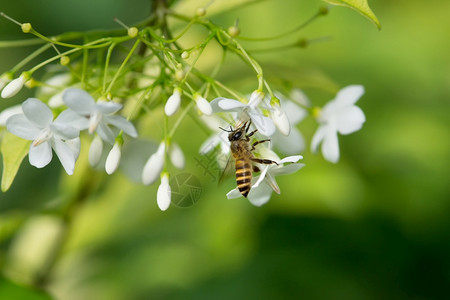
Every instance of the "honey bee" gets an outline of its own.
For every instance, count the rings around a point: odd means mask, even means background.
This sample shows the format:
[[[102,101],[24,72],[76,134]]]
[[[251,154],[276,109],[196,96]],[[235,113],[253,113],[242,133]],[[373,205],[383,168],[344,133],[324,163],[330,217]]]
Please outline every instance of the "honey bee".
[[[253,157],[252,151],[255,150],[255,146],[264,142],[271,141],[267,139],[256,141],[250,144],[250,138],[257,132],[257,128],[249,133],[248,134],[252,120],[249,120],[234,129],[230,125],[230,130],[219,128],[229,133],[228,138],[230,142],[230,148],[232,155],[235,160],[235,173],[237,186],[241,194],[245,197],[249,194],[251,187],[252,171],[256,172],[260,171],[258,167],[252,165],[252,162],[263,164],[279,164],[272,160]]]

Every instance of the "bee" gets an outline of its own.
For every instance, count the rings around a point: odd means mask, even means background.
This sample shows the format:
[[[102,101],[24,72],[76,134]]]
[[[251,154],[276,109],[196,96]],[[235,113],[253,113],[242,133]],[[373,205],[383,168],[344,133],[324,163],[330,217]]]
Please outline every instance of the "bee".
[[[255,146],[264,142],[271,141],[267,139],[256,141],[250,144],[250,138],[257,132],[257,128],[249,133],[249,131],[251,124],[251,120],[249,120],[234,129],[230,125],[230,130],[219,128],[229,133],[228,138],[230,142],[230,148],[232,155],[235,160],[235,173],[237,186],[241,194],[245,197],[249,194],[251,187],[252,171],[256,172],[260,171],[258,167],[252,165],[252,162],[263,164],[274,164],[279,165],[275,161],[267,159],[261,159],[253,156],[252,151],[255,150]]]

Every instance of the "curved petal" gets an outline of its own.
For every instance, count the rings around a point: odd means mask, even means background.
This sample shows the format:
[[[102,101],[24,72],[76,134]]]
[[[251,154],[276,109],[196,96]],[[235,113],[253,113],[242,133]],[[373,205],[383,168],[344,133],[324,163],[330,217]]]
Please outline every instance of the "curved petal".
[[[108,116],[104,116],[104,118],[105,122],[114,126],[121,130],[125,131],[124,132],[132,137],[136,138],[138,135],[136,130],[134,126],[131,122],[127,120],[123,117],[119,115],[110,115]]]
[[[67,140],[65,141],[66,145],[72,150],[74,157],[75,161],[77,160],[80,152],[81,142],[79,137],[73,139]]]
[[[305,166],[305,164],[301,163],[291,163],[293,164],[286,165],[280,168],[275,168],[271,171],[273,175],[277,176],[280,175],[285,175],[294,173],[301,169],[301,168]]]
[[[53,132],[64,139],[73,139],[78,137],[79,135],[79,130],[78,130],[71,126],[61,123],[57,122],[53,122],[50,126],[51,131]]]
[[[281,103],[281,107],[282,109],[286,114],[292,126],[293,125],[297,124],[300,122],[307,116],[307,111],[304,109],[295,104],[294,102],[290,101],[285,101]]]
[[[258,130],[259,133],[266,136],[270,136],[274,134],[276,129],[274,124],[272,120],[269,118],[264,116],[258,112],[254,110],[248,112],[249,115],[252,120],[253,123]]]
[[[337,129],[340,133],[344,135],[352,133],[359,130],[362,126],[365,121],[365,116],[363,112],[359,107],[355,106],[350,106],[337,116],[336,117],[336,123]]]
[[[254,183],[251,188],[257,188],[259,185],[265,178],[270,167],[269,165],[265,165],[263,170],[262,171],[260,175]]]
[[[74,170],[75,164],[75,159],[74,154],[72,150],[66,143],[61,140],[56,138],[52,140],[53,147],[55,152],[59,159],[63,167],[68,175],[72,175]]]
[[[96,130],[96,131],[101,138],[105,141],[111,144],[111,145],[114,144],[116,136],[113,132],[107,125],[102,122],[100,122],[97,127]]]
[[[44,167],[50,162],[52,158],[52,154],[51,145],[50,141],[47,141],[35,146],[32,145],[30,148],[29,155],[29,160],[30,164],[38,168],[42,168]]]
[[[317,152],[317,149],[319,145],[323,140],[328,127],[327,125],[321,125],[317,130],[314,135],[311,144],[311,150],[313,153]]]
[[[219,99],[217,103],[219,107],[220,108],[224,110],[232,110],[240,108],[246,107],[247,105],[237,100],[225,98],[220,97],[222,98],[217,98],[212,101]]]
[[[239,188],[236,188],[232,190],[226,194],[227,198],[229,199],[233,199],[237,198],[242,197],[242,195],[238,189]]]
[[[297,154],[303,152],[305,148],[306,144],[303,136],[297,128],[293,127],[289,135],[285,136],[279,133],[275,133],[271,138],[272,143],[283,153],[288,155]]]
[[[9,117],[6,123],[8,131],[17,136],[27,140],[34,140],[40,133],[40,129],[36,127],[37,126],[33,124],[22,114],[17,114]]]
[[[96,110],[104,114],[111,114],[116,112],[122,108],[122,104],[110,101],[97,101],[94,106],[94,110]]]
[[[88,128],[89,126],[89,120],[85,117],[82,116],[78,114],[74,111],[70,109],[67,109],[60,113],[58,117],[56,118],[54,122],[66,124],[71,126],[79,130],[84,130]]]
[[[270,200],[272,193],[272,188],[264,182],[256,188],[252,188],[249,193],[247,197],[251,204],[258,207],[262,206]]]
[[[52,112],[49,107],[39,100],[35,98],[29,98],[22,104],[22,108],[24,113],[28,120],[37,125],[38,127],[43,128],[47,127],[53,120],[53,116]]]
[[[334,100],[335,101],[341,106],[344,106],[351,105],[357,102],[359,99],[364,93],[364,87],[361,85],[351,85],[346,87],[345,87],[339,91]]]
[[[328,130],[326,133],[324,140],[322,144],[322,153],[325,159],[331,162],[336,163],[339,159],[339,148],[337,132],[334,130]]]
[[[63,95],[63,100],[66,105],[77,113],[81,115],[89,116],[94,109],[95,101],[91,95],[87,92],[81,89],[75,88],[66,89]]]
[[[6,126],[6,123],[9,118],[10,117],[17,114],[23,114],[23,111],[21,105],[16,105],[9,107],[0,112],[0,126]]]
[[[298,160],[303,159],[303,156],[301,155],[295,155],[293,156],[289,156],[284,158],[279,161],[279,164],[283,164],[288,162],[292,163],[296,163]]]

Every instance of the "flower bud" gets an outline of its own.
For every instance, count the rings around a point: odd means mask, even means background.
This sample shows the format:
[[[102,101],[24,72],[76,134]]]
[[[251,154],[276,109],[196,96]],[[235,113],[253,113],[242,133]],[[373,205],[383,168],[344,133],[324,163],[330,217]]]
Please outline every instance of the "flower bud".
[[[184,59],[188,59],[190,56],[189,52],[185,51],[183,51],[181,55],[181,58]]]
[[[170,154],[169,152],[170,159],[172,163],[175,167],[179,169],[183,169],[185,165],[185,158],[183,153],[181,149],[177,144],[173,143],[170,148]]]
[[[13,80],[7,84],[4,88],[1,93],[1,97],[4,98],[9,98],[15,96],[22,88],[26,80],[24,76],[22,74],[21,76]]]
[[[195,94],[194,97],[194,101],[195,99],[198,108],[202,113],[208,116],[212,114],[212,108],[209,102],[204,98],[198,94]]]
[[[200,7],[196,9],[196,16],[201,17],[205,15],[206,13],[206,9],[202,7]]]
[[[251,107],[255,107],[258,106],[264,97],[264,93],[260,90],[256,90],[251,94],[248,105]]]
[[[67,66],[70,62],[70,58],[69,57],[64,55],[65,56],[61,56],[60,60],[60,64],[63,66]]]
[[[166,173],[161,176],[161,182],[158,188],[157,193],[157,203],[160,209],[163,211],[167,210],[169,208],[171,200],[171,188],[169,184],[169,177],[167,173]]]
[[[157,178],[160,174],[163,169],[164,164],[165,142],[164,140],[163,142],[161,142],[157,151],[153,154],[150,157],[146,163],[143,169],[142,176],[142,180],[144,185],[149,185],[153,183]]]
[[[231,37],[235,37],[239,35],[240,31],[240,29],[236,26],[232,26],[228,28],[228,33]]]
[[[21,26],[22,31],[25,33],[29,33],[32,29],[32,25],[29,23],[23,23]]]
[[[103,143],[101,139],[97,134],[92,141],[89,149],[89,153],[88,157],[90,165],[94,167],[98,164],[101,158],[103,150]]]
[[[178,110],[180,106],[181,100],[181,91],[179,88],[175,88],[177,89],[174,89],[173,93],[168,99],[165,106],[165,114],[168,116],[170,116],[176,113]]]
[[[121,149],[120,144],[116,142],[111,150],[108,155],[106,160],[105,167],[106,172],[110,175],[116,171],[119,165],[121,157]]]
[[[273,121],[275,125],[278,129],[283,135],[288,136],[290,132],[291,127],[287,116],[285,112],[282,110],[280,106],[276,104],[273,108],[273,112],[272,110],[271,115]]]
[[[138,35],[139,31],[136,27],[130,27],[127,32],[128,36],[132,38],[134,38]]]

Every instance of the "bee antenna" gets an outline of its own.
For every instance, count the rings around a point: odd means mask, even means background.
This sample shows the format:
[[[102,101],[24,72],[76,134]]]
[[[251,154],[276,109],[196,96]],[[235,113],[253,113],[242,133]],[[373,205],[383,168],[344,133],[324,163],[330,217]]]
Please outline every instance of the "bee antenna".
[[[229,130],[225,129],[221,127],[218,128],[220,129],[227,132],[232,132]]]

